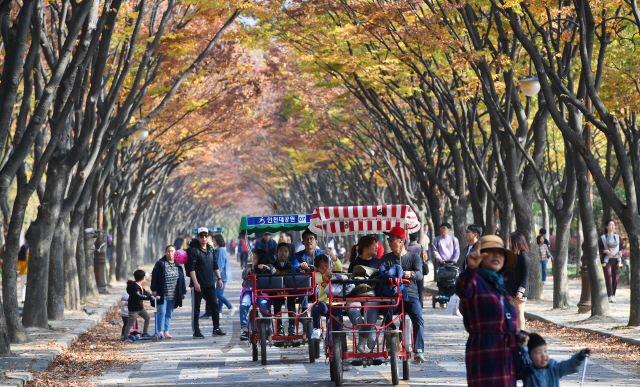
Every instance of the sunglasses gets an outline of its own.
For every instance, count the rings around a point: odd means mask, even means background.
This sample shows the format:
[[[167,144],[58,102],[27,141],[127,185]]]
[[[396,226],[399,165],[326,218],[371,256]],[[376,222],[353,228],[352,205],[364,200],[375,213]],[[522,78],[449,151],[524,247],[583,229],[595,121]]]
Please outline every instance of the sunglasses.
[[[207,234],[199,234],[198,237],[201,238],[205,238],[209,235]]]
[[[394,238],[390,237],[387,239],[389,243],[392,243],[394,240]]]

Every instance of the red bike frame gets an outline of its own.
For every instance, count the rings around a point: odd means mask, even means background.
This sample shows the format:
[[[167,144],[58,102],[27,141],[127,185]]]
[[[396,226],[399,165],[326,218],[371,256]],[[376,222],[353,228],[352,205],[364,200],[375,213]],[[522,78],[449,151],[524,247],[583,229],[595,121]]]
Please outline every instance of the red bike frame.
[[[328,297],[329,321],[337,321],[341,326],[343,331],[333,331],[329,328],[333,325],[328,323],[328,330],[331,334],[331,346],[325,348],[329,360],[333,361],[333,342],[334,334],[348,332],[350,331],[353,337],[351,352],[345,351],[343,354],[344,361],[351,358],[389,358],[389,351],[385,350],[380,350],[380,341],[377,340],[377,348],[376,352],[364,353],[357,353],[355,349],[357,341],[357,333],[369,333],[377,335],[383,333],[382,349],[385,348],[386,335],[383,334],[393,332],[402,334],[402,337],[406,337],[405,332],[405,320],[407,316],[404,311],[404,305],[402,301],[402,293],[399,291],[397,296],[389,297],[371,296],[357,297],[350,297],[334,296],[329,292]],[[347,309],[360,308],[364,309],[375,308],[385,309],[398,307],[400,305],[400,312],[385,325],[378,327],[375,323],[371,324],[358,324],[349,328],[332,313],[332,308]],[[398,357],[404,359],[410,356],[404,339],[399,342]],[[390,278],[389,280],[393,286],[399,287],[400,284],[408,284],[410,280]],[[400,319],[400,329],[392,330],[389,326]],[[360,280],[340,280],[345,285],[349,283],[356,283]],[[372,331],[363,331],[358,328],[367,326],[373,327]],[[345,305],[352,302],[358,302],[362,305]],[[363,305],[368,302],[375,302],[379,305]],[[331,289],[331,279],[329,279],[329,289]]]
[[[252,294],[254,332],[252,336],[252,341],[256,341],[260,340],[258,331],[255,327],[257,320],[264,319],[272,320],[272,328],[274,328],[273,324],[281,315],[285,314],[292,318],[292,314],[297,321],[300,316],[306,314],[315,304],[317,300],[315,272],[301,272],[297,273],[261,274],[252,274],[246,277],[251,280],[253,285]],[[262,309],[256,300],[261,299],[265,299],[269,300],[279,298],[286,298],[288,297],[301,298],[308,297],[308,307],[300,313],[286,311],[282,311],[276,314],[272,314],[270,308],[267,310]],[[257,277],[264,277],[307,276],[311,276],[311,287],[302,287],[275,289],[257,289]],[[273,334],[270,339],[277,341],[284,340],[293,340],[306,339],[305,335],[298,334],[298,324],[296,324],[296,335],[290,335],[280,336]],[[258,310],[264,312],[268,317],[258,317]],[[268,292],[287,292],[287,294],[261,294]],[[277,333],[277,329],[273,329],[273,333]],[[290,293],[303,291],[303,293]]]

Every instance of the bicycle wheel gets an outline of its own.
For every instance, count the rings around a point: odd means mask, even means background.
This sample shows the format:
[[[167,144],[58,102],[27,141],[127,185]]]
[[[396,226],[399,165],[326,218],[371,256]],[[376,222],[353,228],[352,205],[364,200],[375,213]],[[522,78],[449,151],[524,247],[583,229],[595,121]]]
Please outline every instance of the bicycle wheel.
[[[316,355],[316,352],[315,347],[319,345],[315,340],[311,339],[311,334],[308,334],[308,343],[309,359],[310,363],[314,363],[316,358],[315,353]],[[312,322],[310,321],[305,324],[308,326],[308,332],[312,332]]]
[[[257,341],[254,341],[251,343],[252,347],[252,353],[253,361],[258,361],[258,346]]]
[[[261,352],[261,364],[266,366],[267,362],[267,337],[266,326],[267,322],[265,321],[260,321],[259,326],[259,333]]]
[[[391,333],[389,339],[389,352],[390,359],[391,369],[392,385],[398,385],[399,383],[398,346],[398,335],[395,333]]]
[[[403,380],[410,380],[410,356],[406,356],[408,357],[405,359],[403,359]]]
[[[343,373],[342,344],[342,340],[338,337],[334,337],[333,344],[333,354],[334,352],[333,369],[334,381],[337,386],[341,386],[343,382]]]

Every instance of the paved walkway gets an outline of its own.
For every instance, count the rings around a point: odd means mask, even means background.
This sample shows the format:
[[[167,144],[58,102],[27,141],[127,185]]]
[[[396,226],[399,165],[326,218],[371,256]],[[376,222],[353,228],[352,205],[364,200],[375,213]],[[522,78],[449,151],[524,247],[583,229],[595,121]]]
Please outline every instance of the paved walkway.
[[[173,339],[158,343],[143,342],[126,345],[130,352],[146,362],[132,365],[125,369],[115,369],[91,381],[99,384],[132,386],[163,385],[232,385],[243,386],[298,385],[303,382],[313,386],[331,385],[323,355],[313,364],[309,363],[305,353],[306,347],[283,349],[269,347],[269,363],[266,367],[251,361],[250,347],[238,340],[240,329],[237,317],[222,320],[223,329],[229,333],[225,338],[210,337],[210,322],[203,322],[203,332],[209,336],[202,340],[193,340],[191,336],[189,299],[184,306],[175,313],[172,325]],[[28,329],[32,342],[12,346],[13,356],[0,358],[0,370],[27,371],[13,376],[28,379],[28,370],[45,370],[56,355],[82,333],[91,328],[118,302],[124,289],[125,283],[114,283],[109,295],[100,295],[98,299],[85,307],[96,312],[90,315],[83,311],[65,312],[66,321],[50,321],[51,330]],[[425,299],[424,315],[426,328],[425,339],[428,361],[424,365],[412,366],[412,376],[407,385],[466,385],[464,365],[464,345],[466,337],[460,318],[447,315],[443,309],[432,309]],[[604,334],[612,334],[622,338],[640,339],[640,329],[611,329],[626,324],[629,311],[629,287],[622,284],[617,295],[618,303],[612,305],[613,317],[603,319],[587,319],[588,315],[578,315],[576,306],[562,311],[552,309],[552,282],[549,278],[544,292],[545,300],[527,302],[527,308],[531,316],[570,326],[596,330]],[[594,358],[590,363],[587,379],[590,386],[618,386],[637,385],[639,374],[637,365],[616,363],[614,367],[605,360]],[[345,385],[390,385],[390,375],[388,365],[364,368],[358,367],[345,374]],[[566,344],[550,338],[551,357],[566,358],[579,347],[567,348]],[[240,288],[239,282],[233,281],[225,293],[232,302],[237,305]],[[571,301],[574,306],[579,300],[581,281],[570,280]],[[232,258],[233,275],[238,280],[241,272]],[[567,379],[566,385],[579,385],[576,375]],[[427,279],[427,289],[435,286],[432,273]],[[14,380],[12,385],[22,385],[22,381]]]
[[[126,344],[128,353],[144,362],[114,369],[90,381],[106,386],[237,386],[241,387],[292,386],[332,386],[323,348],[319,359],[314,363],[308,363],[307,347],[285,348],[268,347],[268,364],[263,366],[258,362],[253,362],[249,345],[239,341],[240,330],[238,317],[221,319],[222,329],[229,333],[224,337],[211,337],[211,322],[207,321],[202,324],[205,340],[195,340],[191,338],[190,307],[177,309],[172,322],[171,332],[175,338],[156,343],[146,342]],[[464,330],[461,318],[448,315],[442,308],[432,309],[430,303],[423,309],[427,363],[420,365],[411,364],[411,380],[400,382],[400,386],[467,386],[464,361],[464,353],[467,334]],[[602,387],[607,386],[635,386],[640,375],[636,365],[618,361],[614,368],[607,359],[594,357],[590,362],[585,385]],[[359,366],[344,374],[344,386],[391,386],[389,364],[364,368]],[[551,356],[561,360],[568,359],[579,347],[570,347],[556,339],[548,338]],[[225,294],[232,303],[237,304],[240,290],[239,281],[230,282]],[[564,386],[579,386],[579,373],[563,379]],[[234,266],[234,280],[239,278],[240,271]]]

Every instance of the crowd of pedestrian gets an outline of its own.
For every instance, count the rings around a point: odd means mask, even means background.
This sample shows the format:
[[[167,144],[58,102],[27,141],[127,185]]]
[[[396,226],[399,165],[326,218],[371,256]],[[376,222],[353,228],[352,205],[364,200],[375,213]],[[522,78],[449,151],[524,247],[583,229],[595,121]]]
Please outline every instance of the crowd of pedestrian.
[[[510,235],[508,249],[500,236],[482,234],[483,228],[471,223],[465,230],[465,247],[461,251],[458,239],[450,235],[451,225],[445,222],[430,246],[427,235],[408,234],[401,227],[395,227],[385,235],[389,253],[384,254],[384,246],[376,235],[363,235],[349,251],[347,272],[378,269],[382,265],[402,267],[404,279],[409,280],[402,306],[412,322],[415,361],[424,362],[424,321],[422,315],[422,279],[428,272],[429,247],[433,249],[436,267],[453,262],[460,271],[454,293],[459,297],[464,326],[469,334],[465,359],[469,386],[515,386],[518,377],[524,380],[524,386],[557,386],[561,377],[577,371],[590,349],[584,349],[567,361],[559,362],[549,358],[544,339],[538,335],[525,333],[524,307],[529,291],[530,250],[524,235],[517,232]],[[252,241],[242,238],[233,242],[233,250],[242,269],[242,290],[238,309],[223,293],[232,279],[227,243],[221,235],[211,236],[206,228],[199,228],[195,239],[188,241],[186,265],[181,265],[176,259],[178,246],[183,249],[188,239],[180,234],[173,244],[166,247],[164,256],[155,263],[151,278],[150,293],[144,289],[145,273],[137,269],[122,298],[123,339],[127,338],[139,316],[144,322],[141,337],[148,336],[149,314],[144,310],[143,301],[156,299],[158,334],[171,339],[170,326],[173,309],[180,307],[187,294],[186,278],[190,278],[193,338],[204,338],[200,326],[200,307],[203,299],[210,309],[214,336],[226,335],[220,328],[220,317],[226,305],[231,318],[239,309],[241,331],[240,340],[249,340],[252,326],[249,310],[256,302],[259,315],[267,317],[272,305],[277,315],[285,304],[290,313],[299,303],[305,311],[309,301],[304,297],[287,297],[284,293],[270,301],[266,298],[254,299],[253,283],[248,276],[252,274],[281,274],[315,270],[318,287],[318,301],[311,309],[313,326],[312,339],[320,339],[322,317],[328,317],[327,294],[324,286],[332,275],[342,271],[338,240],[334,246],[336,251],[319,249],[316,235],[309,230],[303,231],[298,252],[289,233],[281,233],[277,244],[268,232]],[[620,236],[615,233],[615,222],[611,219],[599,241],[603,269],[607,280],[607,293],[613,303],[621,264]],[[369,333],[366,324],[375,324],[380,310],[374,301],[363,305],[348,303],[346,313],[352,325],[365,325],[358,337],[357,350],[363,352],[376,346],[375,335]],[[541,229],[537,240],[542,282],[546,279],[546,263],[553,259],[545,230]],[[527,372],[521,370],[517,359],[525,346],[532,363]],[[327,321],[332,330],[341,330],[342,308],[333,308],[335,320]],[[293,335],[296,329],[294,318],[289,320],[289,334]],[[279,336],[285,335],[281,318],[276,327]],[[382,313],[388,322],[394,311]],[[363,315],[359,306],[368,306]]]

